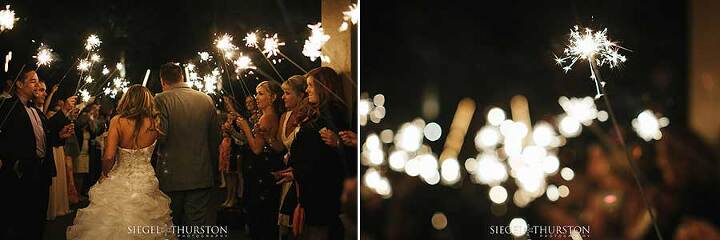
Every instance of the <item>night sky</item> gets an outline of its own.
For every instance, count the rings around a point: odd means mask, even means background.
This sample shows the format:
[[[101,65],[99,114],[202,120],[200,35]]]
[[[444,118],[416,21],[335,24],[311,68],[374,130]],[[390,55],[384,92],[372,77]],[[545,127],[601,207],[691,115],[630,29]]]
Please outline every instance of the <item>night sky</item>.
[[[272,73],[271,69],[257,51],[245,48],[242,40],[247,32],[259,29],[277,34],[286,44],[281,51],[306,68],[318,67],[320,62],[311,62],[301,54],[304,39],[310,34],[306,26],[320,21],[320,1],[270,1],[266,0],[244,1],[219,0],[197,1],[184,0],[176,1],[93,1],[89,0],[75,1],[44,1],[30,0],[3,2],[11,5],[20,19],[13,30],[0,34],[0,51],[4,57],[8,50],[13,51],[13,65],[19,68],[23,61],[34,64],[33,56],[40,41],[48,45],[59,55],[59,61],[48,68],[40,69],[40,75],[52,84],[56,83],[84,50],[83,45],[86,37],[95,32],[102,40],[100,53],[104,59],[103,63],[113,67],[122,56],[126,57],[127,79],[134,83],[141,83],[147,68],[152,70],[149,87],[156,92],[160,90],[157,73],[159,66],[167,61],[184,62],[192,58],[197,60],[197,52],[214,50],[212,43],[214,33],[231,33],[235,38],[233,42],[244,52],[251,55],[255,64],[265,72]],[[286,61],[276,65],[284,77],[301,73]],[[73,70],[65,81],[76,82],[78,77],[77,71]],[[60,89],[66,96],[72,93],[72,88]]]
[[[509,112],[510,99],[518,93],[528,97],[532,122],[564,112],[557,102],[560,96],[580,97],[596,95],[587,63],[579,63],[567,75],[553,60],[553,54],[562,54],[571,28],[576,24],[599,30],[606,27],[610,38],[631,51],[620,52],[629,58],[621,67],[613,69],[603,68],[602,75],[608,83],[607,89],[619,121],[629,128],[631,119],[647,107],[670,117],[672,127],[686,126],[688,75],[688,36],[687,3],[680,1],[611,1],[476,1],[474,5],[439,1],[365,1],[362,6],[361,73],[361,92],[368,92],[370,96],[380,93],[385,94],[387,114],[380,124],[369,123],[363,129],[361,139],[387,128],[397,130],[401,124],[422,116],[423,95],[436,91],[440,108],[438,118],[425,121],[434,121],[442,125],[443,135],[437,142],[427,142],[437,154],[441,152],[457,103],[466,96],[476,101],[477,108],[458,159],[464,160],[477,154],[472,139],[485,122],[484,116],[491,106],[498,106]],[[385,202],[365,202],[366,209],[361,210],[364,232],[381,239],[390,236],[445,239],[478,237],[486,234],[488,224],[507,224],[510,216],[526,216],[528,211],[511,206],[506,217],[491,217],[486,188],[461,186],[457,189],[441,186],[428,186],[418,179],[387,173],[394,188],[393,199]],[[434,211],[444,211],[450,220],[447,231],[434,231],[429,222]],[[401,189],[415,189],[410,192],[394,192]],[[600,101],[597,108],[604,109]],[[603,124],[606,129],[611,125]]]

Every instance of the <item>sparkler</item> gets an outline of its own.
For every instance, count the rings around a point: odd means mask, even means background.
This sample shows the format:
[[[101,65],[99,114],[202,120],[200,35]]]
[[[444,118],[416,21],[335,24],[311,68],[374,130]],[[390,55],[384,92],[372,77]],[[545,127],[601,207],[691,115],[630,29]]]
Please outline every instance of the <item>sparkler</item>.
[[[91,65],[91,64],[88,60],[82,59],[81,59],[78,64],[77,69],[81,71],[81,72],[88,71]]]
[[[224,57],[229,59],[234,55],[234,51],[238,49],[232,42],[233,38],[231,35],[227,34],[223,34],[222,36],[215,40],[215,46],[223,53]]]
[[[41,43],[36,55],[34,58],[37,59],[37,67],[36,69],[43,65],[49,66],[54,60],[54,56],[53,49],[49,48],[45,45]]]
[[[97,35],[93,34],[91,34],[87,39],[85,45],[85,49],[89,51],[91,51],[99,47],[102,42]]]
[[[14,25],[18,18],[15,18],[15,11],[10,9],[10,5],[6,5],[6,9],[4,10],[0,10],[0,31],[10,30],[14,28]]]
[[[108,75],[110,72],[110,70],[104,65],[102,70],[102,74],[104,75]]]
[[[564,49],[563,57],[554,56],[557,64],[563,66],[563,70],[567,73],[578,60],[587,60],[591,71],[591,79],[595,82],[597,95],[595,97],[596,100],[603,95],[600,88],[605,86],[605,82],[599,79],[599,73],[597,68],[606,64],[613,68],[626,61],[626,57],[618,53],[619,50],[624,48],[609,40],[606,35],[607,29],[600,31],[594,31],[589,28],[585,28],[584,33],[580,31],[580,27],[576,26],[571,30],[568,46]]]
[[[639,114],[636,118],[632,120],[631,124],[637,134],[646,141],[656,140],[660,140],[662,136],[660,129],[669,125],[669,119],[665,117],[657,117],[653,111],[649,110],[645,110]]]
[[[93,63],[97,63],[101,61],[101,58],[99,54],[95,53],[94,53],[92,54],[91,54],[90,58]]]
[[[280,46],[284,46],[285,44],[284,42],[280,42],[277,36],[276,32],[272,37],[268,37],[267,34],[264,42],[263,51],[261,51],[269,57],[276,56],[279,52],[279,48]]]
[[[253,64],[252,59],[247,56],[244,56],[241,52],[240,55],[237,60],[236,60],[232,63],[235,65],[236,69],[236,73],[240,74],[243,71],[249,69],[256,69],[256,68]]]
[[[312,25],[307,26],[311,29],[311,34],[305,42],[302,53],[311,59],[311,61],[315,61],[315,59],[320,58],[324,62],[330,62],[330,58],[327,56],[322,54],[321,50],[323,46],[330,38],[330,36],[325,34],[320,22],[316,23],[318,24]]]
[[[85,83],[88,84],[93,82],[94,80],[91,76],[87,76],[85,79]]]
[[[585,28],[584,32],[580,32],[580,27],[576,26],[571,31],[568,46],[565,48],[563,57],[559,57],[555,56],[555,60],[558,65],[563,66],[563,71],[568,72],[578,60],[587,60],[589,66],[591,71],[591,79],[595,82],[597,95],[595,97],[596,100],[603,96],[606,107],[614,128],[615,133],[625,154],[625,158],[628,163],[637,187],[649,214],[657,237],[661,240],[663,239],[658,226],[655,215],[648,200],[644,193],[643,187],[637,173],[637,168],[627,147],[623,136],[621,132],[604,87],[605,83],[600,74],[598,67],[602,66],[606,64],[613,68],[626,61],[626,57],[618,53],[619,49],[624,49],[616,43],[609,40],[606,34],[607,28],[600,31],[594,31],[589,28]],[[568,65],[565,61],[569,61]]]
[[[257,33],[255,32],[250,32],[252,33],[247,33],[246,37],[244,39],[246,43],[245,45],[249,47],[257,48],[258,46],[258,42]]]
[[[84,102],[89,102],[89,101],[91,97],[90,93],[85,89],[81,89],[79,93],[80,93],[81,99]]]
[[[343,12],[343,21],[339,28],[340,33],[341,32],[345,31],[349,28],[349,24],[355,24],[359,21],[360,15],[360,11],[359,7],[355,4],[351,4],[348,8],[349,10]]]

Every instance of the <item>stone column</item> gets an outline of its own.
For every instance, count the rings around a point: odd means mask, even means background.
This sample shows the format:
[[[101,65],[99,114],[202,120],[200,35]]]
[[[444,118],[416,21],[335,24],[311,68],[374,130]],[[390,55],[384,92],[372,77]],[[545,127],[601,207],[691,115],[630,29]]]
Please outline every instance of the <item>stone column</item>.
[[[720,1],[710,0],[694,0],[690,2],[689,17],[690,23],[689,80],[689,126],[707,142],[716,147],[720,144],[720,98],[720,46],[720,31],[718,27],[720,23]]]
[[[351,112],[354,112],[356,94],[358,82],[356,68],[352,67],[357,65],[357,56],[353,54],[357,43],[354,39],[357,35],[357,26],[350,26],[347,30],[340,32],[339,28],[343,21],[343,14],[354,1],[349,0],[323,0],[321,8],[322,20],[322,24],[325,34],[329,35],[330,39],[324,46],[322,50],[323,54],[329,56],[330,62],[323,62],[322,66],[331,67],[339,73],[343,81],[343,97],[345,102],[349,105]]]

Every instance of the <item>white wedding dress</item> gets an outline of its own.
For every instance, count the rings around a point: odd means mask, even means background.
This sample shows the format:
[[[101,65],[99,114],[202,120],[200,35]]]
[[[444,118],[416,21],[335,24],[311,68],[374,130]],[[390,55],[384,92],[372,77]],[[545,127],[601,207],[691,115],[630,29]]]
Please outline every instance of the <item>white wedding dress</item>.
[[[67,228],[67,239],[97,239],[101,240],[122,239],[173,239],[171,211],[169,207],[170,201],[169,197],[160,191],[158,181],[150,161],[155,145],[155,143],[147,147],[139,149],[126,149],[118,147],[117,159],[115,165],[106,178],[95,184],[89,191],[89,206],[78,210],[73,225]]]

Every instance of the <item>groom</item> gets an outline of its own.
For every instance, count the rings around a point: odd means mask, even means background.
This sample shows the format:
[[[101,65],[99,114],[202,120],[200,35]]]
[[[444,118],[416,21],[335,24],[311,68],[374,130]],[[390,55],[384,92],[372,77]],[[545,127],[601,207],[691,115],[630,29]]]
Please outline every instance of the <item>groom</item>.
[[[171,198],[171,207],[174,226],[201,226],[214,225],[215,223],[210,205],[217,179],[218,160],[220,136],[220,129],[213,101],[209,96],[188,87],[184,82],[180,66],[174,63],[167,63],[161,66],[159,73],[163,91],[155,96],[156,105],[160,115],[160,131],[158,156],[156,168],[156,174],[159,181],[161,190]]]

